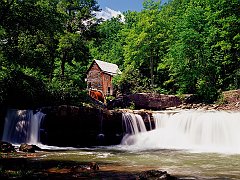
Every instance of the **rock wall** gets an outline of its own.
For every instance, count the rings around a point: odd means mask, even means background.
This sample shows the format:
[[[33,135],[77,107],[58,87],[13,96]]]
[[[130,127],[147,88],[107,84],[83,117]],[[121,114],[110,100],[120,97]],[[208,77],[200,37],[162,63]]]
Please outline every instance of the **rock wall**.
[[[44,121],[41,128],[45,130],[41,133],[41,141],[43,144],[59,146],[78,146],[80,147],[85,146],[108,145],[119,144],[122,138],[122,122],[121,113],[111,112],[105,109],[99,109],[82,107],[68,106],[64,105],[64,106],[53,107],[43,108],[42,112],[46,114]]]
[[[125,108],[129,107],[133,105],[135,109],[140,109],[163,110],[169,107],[179,106],[182,103],[179,97],[172,95],[155,94],[149,93],[136,93],[138,94],[133,94],[119,97],[119,98],[108,103],[108,107],[109,109],[120,108]]]
[[[219,102],[219,104],[218,109],[221,110],[229,110],[240,111],[240,89],[236,90],[226,91],[222,93],[222,98],[223,99],[219,100],[223,102]]]

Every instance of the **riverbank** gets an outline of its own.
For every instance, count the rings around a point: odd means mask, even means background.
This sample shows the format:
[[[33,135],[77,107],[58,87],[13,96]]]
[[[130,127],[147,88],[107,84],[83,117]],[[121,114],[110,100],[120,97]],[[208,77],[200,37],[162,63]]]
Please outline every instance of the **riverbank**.
[[[191,94],[175,95],[169,95],[153,93],[139,93],[120,96],[113,100],[107,103],[107,107],[109,110],[122,109],[141,109],[157,111],[160,110],[177,110],[186,109],[217,110],[240,111],[240,89],[238,90],[234,90],[222,92],[222,93],[218,100],[211,104],[202,102],[200,98],[195,95]]]
[[[122,146],[117,146],[108,148],[100,147],[69,150],[60,150],[48,152],[39,152],[35,153],[35,156],[30,157],[31,153],[26,153],[27,157],[9,157],[4,159],[0,159],[0,164],[1,168],[0,179],[70,179],[103,179],[110,180],[114,179],[119,180],[129,180],[153,179],[151,180],[161,179],[166,180],[165,177],[159,178],[163,172],[166,176],[165,170],[172,176],[176,177],[183,180],[206,180],[227,179],[232,180],[240,178],[239,170],[240,166],[240,154],[229,154],[207,153],[193,151],[168,149],[135,150]],[[91,169],[91,164],[93,164],[96,163],[99,169]]]
[[[208,110],[215,110],[234,111],[240,111],[240,89],[236,90],[227,91],[223,92],[221,96],[215,103],[211,104],[207,104],[194,102],[194,100],[190,101],[183,101],[180,105],[167,108],[165,109],[170,110],[179,110],[183,109]]]
[[[65,160],[48,160],[40,158],[47,155],[48,152],[26,153],[18,152],[13,153],[1,153],[0,164],[0,179],[55,179],[63,180],[70,179],[104,179],[139,180],[148,179],[177,180],[178,178],[170,175],[165,171],[154,170],[150,170],[142,171],[142,169],[131,171],[131,169],[127,169],[119,165],[109,163],[99,162],[101,163],[83,161],[81,162],[77,161]],[[57,151],[58,152],[67,153],[67,150]]]
[[[0,163],[1,179],[10,179],[14,178],[19,179],[96,179],[139,179],[141,173],[153,169],[166,171],[175,176],[196,176],[201,177],[196,179],[203,179],[202,177],[223,178],[239,178],[239,168],[240,162],[235,159],[240,159],[238,155],[227,155],[230,153],[235,154],[239,154],[239,142],[237,138],[239,123],[239,113],[230,113],[222,111],[182,111],[169,116],[164,112],[155,112],[156,123],[155,124],[156,130],[146,132],[141,130],[139,132],[145,132],[134,136],[127,136],[121,144],[126,146],[86,148],[62,149],[58,147],[58,150],[40,151],[33,153],[12,152],[12,148],[7,144],[3,147],[8,147],[12,153],[2,153]],[[145,119],[150,124],[148,116],[136,119],[138,114],[127,113],[127,117],[132,118],[124,122],[128,124],[135,120],[142,124]],[[89,163],[96,162],[99,168],[92,169]],[[177,129],[171,123],[173,119],[179,125]],[[127,130],[130,134],[134,134],[140,130]],[[143,115],[147,113],[137,112]],[[144,127],[148,130],[148,124]],[[164,123],[165,127],[159,126]],[[175,111],[169,111],[171,114]],[[229,163],[226,169],[226,163]],[[230,138],[231,144],[228,143]],[[131,127],[127,124],[126,127]],[[199,146],[194,145],[199,144]]]

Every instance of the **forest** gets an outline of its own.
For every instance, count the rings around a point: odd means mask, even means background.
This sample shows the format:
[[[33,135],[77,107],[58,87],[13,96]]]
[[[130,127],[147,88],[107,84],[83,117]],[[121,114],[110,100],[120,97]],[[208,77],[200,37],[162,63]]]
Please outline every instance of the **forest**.
[[[166,4],[161,4],[161,1],[147,0],[143,1],[143,8],[141,12],[129,11],[123,13],[124,17],[119,16],[106,21],[96,18],[96,12],[101,10],[96,0],[0,0],[0,102],[1,106],[34,107],[63,104],[81,105],[87,100],[86,83],[86,72],[93,59],[97,59],[117,64],[121,68],[122,74],[114,78],[115,90],[121,94],[128,94],[142,92],[149,92],[180,95],[185,94],[196,94],[202,101],[210,103],[217,100],[222,91],[240,89],[240,0],[171,0]]]

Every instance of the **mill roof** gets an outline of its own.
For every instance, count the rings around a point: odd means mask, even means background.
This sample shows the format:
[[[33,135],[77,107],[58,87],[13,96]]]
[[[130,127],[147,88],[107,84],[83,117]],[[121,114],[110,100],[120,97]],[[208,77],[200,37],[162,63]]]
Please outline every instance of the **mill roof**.
[[[87,72],[89,71],[94,63],[95,61],[96,63],[103,72],[113,76],[119,74],[121,74],[121,72],[116,64],[111,63],[99,60],[94,60]]]

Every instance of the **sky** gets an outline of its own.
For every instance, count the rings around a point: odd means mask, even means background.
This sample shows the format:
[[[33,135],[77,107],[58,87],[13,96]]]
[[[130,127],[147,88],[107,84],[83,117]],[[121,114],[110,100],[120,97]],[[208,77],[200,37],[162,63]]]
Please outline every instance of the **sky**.
[[[100,5],[100,8],[104,10],[106,9],[106,7],[116,11],[124,12],[129,10],[132,11],[141,11],[142,7],[142,4],[144,0],[97,0],[99,5]],[[162,0],[162,4],[163,3],[167,2],[167,0]]]

